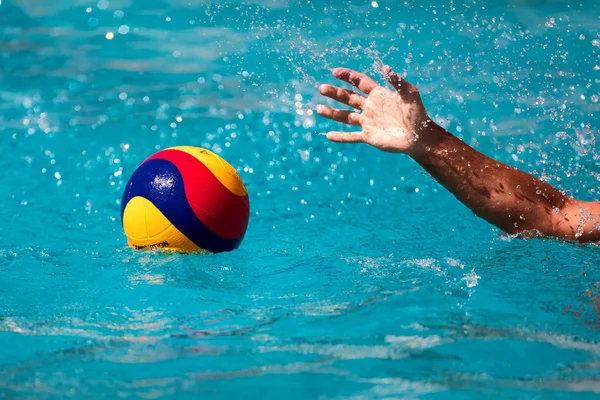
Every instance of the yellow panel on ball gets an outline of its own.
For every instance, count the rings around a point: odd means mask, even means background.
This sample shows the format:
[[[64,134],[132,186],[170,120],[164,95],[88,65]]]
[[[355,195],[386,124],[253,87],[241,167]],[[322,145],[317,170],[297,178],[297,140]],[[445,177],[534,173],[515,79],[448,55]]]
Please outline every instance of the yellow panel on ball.
[[[170,148],[170,150],[178,150],[186,153],[194,157],[204,164],[219,181],[224,186],[231,192],[239,196],[243,196],[247,195],[246,187],[235,169],[221,157],[210,151],[205,149],[191,146],[180,146]]]
[[[123,227],[128,240],[128,244],[133,247],[139,249],[155,249],[172,250],[190,252],[198,251],[199,247],[190,240],[176,228],[172,224],[150,201],[140,196],[136,196],[129,201],[126,206],[123,215]]]

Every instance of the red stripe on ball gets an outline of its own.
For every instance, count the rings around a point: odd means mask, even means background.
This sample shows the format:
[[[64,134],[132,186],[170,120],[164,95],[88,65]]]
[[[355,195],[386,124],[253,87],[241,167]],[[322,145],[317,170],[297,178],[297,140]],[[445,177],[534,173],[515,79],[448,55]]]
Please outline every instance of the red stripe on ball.
[[[150,157],[147,161],[154,159],[161,159],[169,161],[177,167],[183,179],[186,199],[197,217],[206,227],[221,237],[230,240],[241,238],[246,232],[249,216],[249,203],[248,196],[239,196],[231,192],[224,186],[220,182],[205,165],[196,158],[185,152],[177,150],[163,150]]]

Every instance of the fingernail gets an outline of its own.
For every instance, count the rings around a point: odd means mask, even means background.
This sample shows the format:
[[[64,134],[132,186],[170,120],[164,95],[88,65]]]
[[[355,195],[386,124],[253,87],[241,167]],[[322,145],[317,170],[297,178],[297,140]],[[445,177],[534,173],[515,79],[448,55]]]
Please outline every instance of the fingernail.
[[[323,112],[324,110],[324,106],[322,105],[318,105],[316,108],[317,113],[319,113],[319,114]]]
[[[336,75],[336,77],[344,73],[347,70],[344,68],[334,68],[332,72],[335,77]]]

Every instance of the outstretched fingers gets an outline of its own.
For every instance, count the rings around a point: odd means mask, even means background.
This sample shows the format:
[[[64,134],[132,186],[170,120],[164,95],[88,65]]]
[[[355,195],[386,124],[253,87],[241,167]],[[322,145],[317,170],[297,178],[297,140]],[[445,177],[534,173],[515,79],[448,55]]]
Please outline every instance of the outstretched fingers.
[[[319,89],[321,94],[325,96],[352,107],[358,109],[362,109],[362,107],[366,98],[355,92],[350,90],[344,89],[330,85],[326,84],[321,85]]]
[[[322,105],[317,105],[317,113],[322,116],[336,121],[351,125],[357,126],[361,126],[361,114],[349,111],[336,109],[328,106]]]
[[[327,133],[327,139],[334,142],[345,143],[360,143],[364,142],[363,137],[363,132],[343,132],[333,131]]]
[[[383,68],[383,73],[387,82],[391,84],[398,93],[402,96],[413,96],[418,95],[418,91],[416,87],[409,82],[404,79],[398,74],[396,72],[392,71],[390,67],[386,65]]]
[[[349,83],[356,87],[364,93],[368,94],[374,89],[379,86],[376,82],[364,74],[345,68],[335,68],[333,71],[333,75],[337,78],[344,81]]]

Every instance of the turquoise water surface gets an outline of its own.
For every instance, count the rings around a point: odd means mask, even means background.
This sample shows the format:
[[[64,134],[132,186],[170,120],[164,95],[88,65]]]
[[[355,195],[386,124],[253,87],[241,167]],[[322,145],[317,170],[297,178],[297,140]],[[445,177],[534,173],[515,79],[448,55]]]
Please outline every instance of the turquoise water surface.
[[[476,217],[406,157],[384,153],[366,146],[331,144],[320,134],[341,126],[314,115],[319,83],[334,83],[329,69],[342,65],[367,72],[382,82],[379,65],[389,63],[419,87],[431,116],[483,153],[543,178],[582,200],[599,199],[600,150],[595,138],[600,126],[600,3],[591,1],[404,1],[184,0],[1,0],[0,11],[0,398],[89,398],[438,399],[595,398],[600,392],[600,251],[597,246],[510,238]],[[218,153],[237,168],[249,191],[251,208],[250,226],[239,251],[205,256],[129,250],[121,228],[120,201],[128,176],[153,152],[176,145],[202,146]]]

